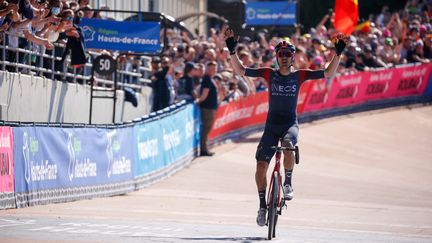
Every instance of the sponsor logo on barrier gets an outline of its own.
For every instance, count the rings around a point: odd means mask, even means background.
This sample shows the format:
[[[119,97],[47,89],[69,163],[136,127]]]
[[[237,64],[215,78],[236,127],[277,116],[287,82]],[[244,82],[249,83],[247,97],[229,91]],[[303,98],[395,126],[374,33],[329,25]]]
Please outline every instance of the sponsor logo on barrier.
[[[156,139],[151,139],[146,141],[138,143],[138,156],[140,160],[144,160],[148,158],[157,156],[159,153],[158,140]]]
[[[195,130],[194,132],[194,121],[188,119],[188,120],[185,125],[185,139],[187,139],[191,138],[194,134]]]
[[[235,110],[222,117],[218,118],[215,122],[213,129],[216,129],[225,125],[229,123],[235,122],[235,121],[243,119],[252,117],[254,109],[254,106],[249,106],[251,107],[240,108],[242,109]]]
[[[428,69],[426,68],[422,68],[414,70],[409,70],[403,69],[402,72],[401,77],[402,79],[415,78],[421,77],[425,75]]]
[[[264,102],[266,103],[261,103],[257,105],[255,112],[255,115],[258,115],[263,114],[268,112],[268,102]]]
[[[379,94],[383,94],[388,88],[388,82],[384,82],[386,83],[372,83],[367,86],[366,93],[368,95]]]
[[[9,127],[4,127],[0,126],[0,196],[4,192],[14,192],[14,173],[13,150],[12,129]]]
[[[304,103],[307,96],[307,93],[306,92],[302,92],[300,91],[297,102],[298,105],[300,105]]]
[[[117,133],[117,130],[113,130],[111,131],[106,133],[107,139],[107,145],[106,152],[108,160],[108,164],[107,175],[109,179],[112,175],[117,175],[122,174],[131,173],[131,167],[132,163],[130,159],[126,159],[124,155],[119,158],[115,158],[114,153],[118,154],[121,149],[121,147],[120,143],[116,137]]]
[[[9,158],[9,153],[5,153],[1,152],[0,155],[0,176],[10,175],[12,174],[11,167],[11,162]]]
[[[388,71],[390,72],[382,72],[378,74],[371,73],[370,82],[385,81],[392,80],[393,75],[393,71]]]
[[[312,105],[324,103],[327,99],[328,95],[327,91],[322,91],[320,92],[316,92],[311,94],[308,104]]]
[[[422,80],[421,78],[415,79],[417,78],[412,78],[408,79],[401,79],[398,85],[398,86],[397,90],[401,91],[412,90],[417,90],[420,86],[422,82]]]
[[[58,171],[57,166],[56,164],[50,164],[48,160],[46,160],[39,164],[33,165],[32,164],[31,171],[31,177],[32,181],[39,181],[52,180],[56,180]]]
[[[0,148],[4,148],[8,149],[11,148],[10,140],[9,136],[5,136],[7,135],[1,133],[0,136],[1,134],[0,139]]]
[[[125,155],[120,158],[115,160],[114,161],[111,167],[111,174],[108,174],[108,176],[109,178],[112,173],[112,175],[117,175],[131,173],[131,167],[132,163],[130,159],[126,159]]]
[[[39,143],[37,139],[33,137],[29,136],[27,132],[23,132],[23,145],[22,149],[25,165],[25,179],[27,183],[34,181],[56,180],[58,172],[57,165],[53,163],[51,163],[47,160],[42,161],[38,163],[30,158],[33,157],[39,152]]]
[[[337,99],[341,99],[352,98],[356,96],[357,92],[357,86],[348,86],[350,87],[341,88],[338,92],[336,97]]]
[[[347,78],[343,78],[340,82],[340,84],[342,87],[345,86],[359,84],[361,83],[362,77],[363,76],[358,76],[357,77]]]
[[[180,145],[180,134],[179,130],[175,130],[169,133],[166,133],[165,129],[163,129],[163,134],[164,150],[167,151],[176,147]]]
[[[77,155],[79,155],[81,151],[81,142],[78,138],[74,137],[72,133],[68,133],[68,139],[67,146],[69,154],[69,165],[68,172],[70,181],[76,178],[80,178],[95,177],[97,176],[97,165],[94,161],[93,163],[89,158],[85,158],[81,160],[77,159]]]

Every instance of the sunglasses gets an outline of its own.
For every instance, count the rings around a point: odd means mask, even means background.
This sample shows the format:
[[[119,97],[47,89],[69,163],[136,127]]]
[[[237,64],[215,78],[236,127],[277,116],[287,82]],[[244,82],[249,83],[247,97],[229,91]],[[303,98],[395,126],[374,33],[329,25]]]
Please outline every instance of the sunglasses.
[[[67,16],[66,19],[67,21],[71,21],[75,18],[71,16]]]
[[[277,54],[278,57],[280,58],[285,57],[289,58],[293,56],[293,54],[289,51],[279,51]]]

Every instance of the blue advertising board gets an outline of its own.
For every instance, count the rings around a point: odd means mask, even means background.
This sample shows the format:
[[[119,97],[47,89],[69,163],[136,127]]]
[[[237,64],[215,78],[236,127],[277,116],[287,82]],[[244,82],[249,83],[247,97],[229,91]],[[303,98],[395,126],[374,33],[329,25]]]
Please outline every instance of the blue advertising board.
[[[191,152],[199,145],[199,127],[200,122],[199,115],[199,109],[194,104],[189,104],[174,114],[161,119],[141,124],[135,126],[135,159],[136,163],[135,167],[134,176],[138,177],[165,167],[179,160]]]
[[[160,22],[143,22],[119,21],[83,18],[80,23],[84,37],[85,44],[86,48],[105,49],[123,51],[130,51],[142,53],[157,53],[161,50],[160,35]]]
[[[49,189],[69,188],[83,186],[99,185],[130,180],[133,178],[133,146],[129,146],[133,135],[133,128],[106,129],[86,128],[63,128],[41,127],[14,127],[15,185],[15,191],[19,193],[39,191]]]
[[[250,26],[265,25],[273,25],[277,26],[288,25],[294,25],[296,22],[296,2],[280,1],[276,1],[259,2],[247,1],[245,9],[245,21],[246,25]]]

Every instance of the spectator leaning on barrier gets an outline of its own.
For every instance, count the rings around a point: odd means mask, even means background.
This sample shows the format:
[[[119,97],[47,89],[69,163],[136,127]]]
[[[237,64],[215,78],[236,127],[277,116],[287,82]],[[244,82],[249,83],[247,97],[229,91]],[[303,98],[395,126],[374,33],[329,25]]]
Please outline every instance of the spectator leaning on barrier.
[[[75,13],[71,10],[67,10],[62,13],[62,22],[65,22],[64,26],[65,30],[65,34],[67,38],[65,51],[64,49],[61,62],[62,65],[70,50],[71,60],[71,65],[77,68],[81,68],[85,65],[86,61],[86,56],[84,44],[84,39],[81,27],[77,25],[74,21],[76,17]]]
[[[11,25],[9,29],[8,42],[10,47],[15,48],[19,48],[17,47],[23,48],[27,47],[29,41],[35,44],[44,46],[45,48],[49,50],[53,48],[53,44],[50,43],[48,39],[39,36],[33,33],[32,28],[32,22],[33,14],[24,11],[21,11],[25,14],[14,13],[12,17]],[[11,50],[8,54],[8,60],[11,62],[15,62],[17,61],[21,63],[23,62],[22,55],[19,56],[19,60],[15,60],[15,53]],[[18,38],[23,34],[24,39]]]
[[[200,107],[202,124],[201,125],[200,154],[202,156],[212,156],[215,154],[209,151],[207,143],[208,137],[213,124],[218,106],[218,89],[217,84],[213,77],[216,73],[217,63],[213,61],[207,64],[207,69],[202,81],[200,89],[200,95],[196,101]]]
[[[191,62],[187,62],[184,69],[183,73],[183,77],[178,81],[177,96],[177,100],[186,100],[187,102],[194,101],[197,96],[194,89],[194,80],[193,78],[195,70],[196,72],[195,64]]]
[[[18,12],[18,6],[15,4],[7,4],[9,3],[3,0],[0,0],[0,18],[1,18],[9,14],[9,13]],[[3,20],[4,19],[0,20],[3,21]]]
[[[167,86],[166,85],[166,75],[168,71],[168,66],[161,70],[160,64],[161,60],[160,57],[154,56],[151,61],[152,73],[150,80],[152,81],[153,95],[153,104],[152,111],[156,111],[162,109],[163,106],[161,101],[162,93],[162,89]]]
[[[197,63],[194,67],[195,68],[194,77],[194,89],[198,89],[200,86],[202,82],[202,80],[205,74],[205,65],[201,63]]]

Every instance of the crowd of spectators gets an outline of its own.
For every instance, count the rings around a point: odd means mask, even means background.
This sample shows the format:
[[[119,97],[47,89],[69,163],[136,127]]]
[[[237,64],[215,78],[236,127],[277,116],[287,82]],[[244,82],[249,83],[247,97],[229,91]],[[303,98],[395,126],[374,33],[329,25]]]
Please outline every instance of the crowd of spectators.
[[[144,78],[151,80],[154,91],[154,110],[162,109],[177,101],[184,100],[195,101],[200,97],[202,80],[209,64],[216,64],[216,73],[211,78],[218,88],[218,102],[229,102],[254,93],[266,90],[266,84],[262,78],[253,79],[235,74],[231,66],[229,52],[225,45],[223,34],[228,25],[222,25],[217,28],[211,28],[208,36],[201,35],[192,40],[186,33],[167,29],[168,46],[160,57],[153,57],[150,63],[151,71],[144,73]],[[432,56],[432,27],[430,19],[432,12],[432,2],[425,0],[409,0],[404,9],[390,13],[388,6],[384,6],[378,15],[371,15],[349,38],[349,43],[342,57],[341,64],[338,69],[338,73],[349,73],[380,68],[390,68],[398,65],[417,62],[430,63]],[[93,18],[101,18],[100,13],[91,9],[87,0],[0,0],[0,33],[6,30],[10,33],[24,35],[25,39],[18,40],[15,35],[8,35],[8,44],[12,47],[22,47],[30,42],[35,43],[34,48],[35,53],[53,49],[53,42],[72,43],[80,38],[81,34],[78,25],[80,17]],[[266,31],[262,31],[252,38],[247,36],[241,37],[236,53],[245,67],[276,67],[274,48],[276,41],[282,38],[288,40],[296,46],[295,61],[293,67],[297,69],[322,69],[328,64],[335,50],[331,38],[336,32],[332,25],[334,14],[330,12],[313,28],[307,30],[297,25],[294,32],[283,36],[271,36]],[[119,58],[119,68],[127,71],[136,70],[146,64],[132,55]],[[86,61],[84,50],[71,64],[81,64]],[[14,55],[10,55],[9,61],[14,61]],[[136,83],[136,79],[125,81]]]
[[[432,59],[432,27],[430,19],[432,12],[432,1],[409,0],[403,10],[390,12],[388,6],[384,6],[377,16],[372,15],[350,35],[348,46],[342,57],[338,70],[339,74],[371,70],[381,68],[389,68],[399,65],[411,63],[429,63]],[[171,95],[172,101],[186,99],[193,100],[199,97],[201,80],[205,71],[204,66],[211,62],[217,62],[217,73],[212,77],[218,88],[219,102],[228,102],[266,89],[266,83],[260,78],[252,79],[235,74],[230,64],[230,58],[228,50],[225,46],[223,33],[228,26],[224,25],[219,29],[211,29],[209,36],[201,36],[196,39],[189,39],[186,35],[172,31],[168,35],[170,40],[169,47],[164,54],[168,81],[165,89],[172,91],[160,93]],[[296,26],[294,33],[286,36],[269,36],[265,31],[258,33],[254,39],[246,36],[240,38],[240,43],[236,52],[244,66],[251,67],[277,67],[274,49],[275,43],[281,38],[291,42],[296,46],[294,69],[322,69],[330,62],[335,50],[331,38],[337,31],[332,27],[334,13],[329,12],[314,29],[304,30],[300,25]],[[158,65],[159,60],[155,59],[153,65]],[[154,79],[155,83],[162,81],[159,79]]]
[[[17,53],[14,49],[10,49],[7,53],[7,61],[14,63],[28,63],[35,66],[40,66],[40,63],[44,63],[45,68],[51,69],[50,62],[41,62],[40,56],[44,54],[51,54],[54,52],[56,57],[62,57],[62,61],[58,61],[55,65],[57,71],[61,70],[61,66],[65,59],[66,55],[71,54],[71,65],[75,67],[80,67],[87,62],[86,51],[83,42],[83,35],[78,25],[81,18],[102,18],[98,12],[93,11],[89,4],[89,0],[0,0],[0,41],[2,45],[7,45],[11,48],[19,48],[33,51],[34,55],[27,55],[23,53],[15,54]],[[18,70],[22,72],[26,69],[18,69],[9,66],[7,70],[12,71]],[[54,43],[59,43],[64,45],[54,45]]]

